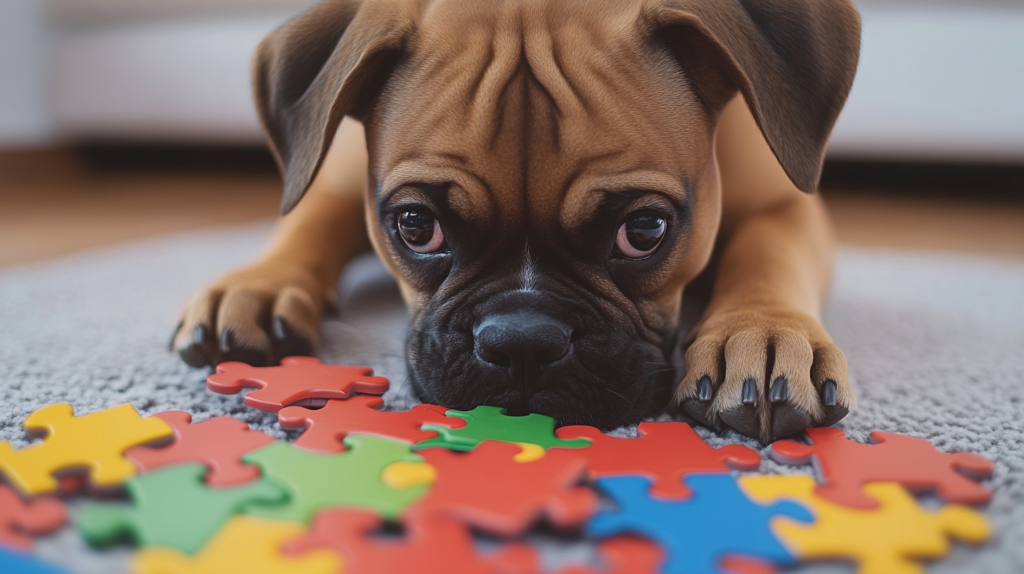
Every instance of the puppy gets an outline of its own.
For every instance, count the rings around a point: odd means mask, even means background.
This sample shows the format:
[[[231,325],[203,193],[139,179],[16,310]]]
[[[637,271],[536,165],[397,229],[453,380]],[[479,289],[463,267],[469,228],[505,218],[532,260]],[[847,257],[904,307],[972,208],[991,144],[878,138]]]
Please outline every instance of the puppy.
[[[849,0],[326,0],[268,36],[256,50],[254,89],[259,116],[284,176],[283,216],[265,255],[253,266],[225,276],[186,304],[173,346],[190,366],[212,365],[228,359],[263,364],[315,350],[322,313],[332,306],[339,270],[371,245],[395,276],[412,316],[407,345],[409,376],[422,399],[460,409],[489,404],[607,429],[634,422],[665,407],[671,399],[694,420],[768,441],[839,420],[854,407],[845,358],[819,322],[830,274],[833,235],[817,186],[827,138],[852,84],[859,52],[859,16]]]

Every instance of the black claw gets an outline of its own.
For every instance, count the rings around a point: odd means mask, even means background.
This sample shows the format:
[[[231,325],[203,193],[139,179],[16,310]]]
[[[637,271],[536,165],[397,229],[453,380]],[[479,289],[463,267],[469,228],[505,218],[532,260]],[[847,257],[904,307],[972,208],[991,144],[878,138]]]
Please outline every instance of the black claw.
[[[773,403],[779,403],[788,400],[789,396],[788,379],[784,376],[778,376],[772,384],[770,391],[770,401]]]
[[[753,379],[746,379],[743,384],[742,390],[741,401],[744,405],[751,405],[756,403],[757,394],[756,381]]]
[[[821,391],[822,403],[829,407],[837,405],[837,383],[832,380],[827,380],[823,383]]]
[[[172,351],[174,350],[174,344],[177,338],[177,336],[181,329],[185,321],[180,321],[174,330],[168,346],[168,349]]]
[[[294,330],[284,318],[276,316],[272,322],[272,329],[274,341],[274,350],[277,362],[284,357],[300,355],[309,356],[313,354],[313,346],[312,342],[298,334]]]
[[[233,336],[232,332],[228,329],[224,329],[220,334],[219,343],[220,350],[224,353],[230,352],[232,347],[233,341]]]
[[[284,340],[288,338],[292,335],[292,330],[286,321],[281,317],[274,317],[272,324],[273,337],[278,340]]]
[[[699,380],[697,384],[697,400],[704,402],[709,401],[712,397],[713,386],[711,379],[708,375],[704,375]]]
[[[178,354],[185,363],[193,367],[202,367],[211,364],[205,352],[207,331],[204,325],[199,324],[194,330],[192,336],[192,341],[186,346],[178,350]]]

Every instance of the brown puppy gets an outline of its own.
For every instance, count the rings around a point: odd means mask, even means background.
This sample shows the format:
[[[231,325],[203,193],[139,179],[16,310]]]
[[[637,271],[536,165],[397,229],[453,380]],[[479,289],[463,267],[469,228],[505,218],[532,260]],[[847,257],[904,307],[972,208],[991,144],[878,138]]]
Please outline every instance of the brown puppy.
[[[665,406],[671,394],[686,413],[707,426],[727,426],[765,441],[838,420],[854,407],[843,356],[819,322],[830,271],[832,240],[827,215],[815,190],[827,137],[851,87],[859,49],[859,17],[849,0],[327,0],[268,36],[256,53],[255,90],[259,114],[285,177],[284,213],[266,256],[250,268],[228,275],[194,297],[185,308],[174,345],[188,363],[197,366],[236,358],[259,364],[315,348],[322,314],[344,264],[371,243],[398,280],[412,316],[407,352],[410,377],[422,398],[465,410],[483,402],[605,428],[631,423]],[[699,320],[688,322],[683,293],[700,309]]]

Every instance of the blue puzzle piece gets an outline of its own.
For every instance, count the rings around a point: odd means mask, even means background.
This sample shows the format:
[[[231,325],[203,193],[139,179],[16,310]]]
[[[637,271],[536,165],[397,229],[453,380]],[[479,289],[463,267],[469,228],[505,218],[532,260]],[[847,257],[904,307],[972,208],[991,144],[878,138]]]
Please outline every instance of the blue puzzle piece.
[[[740,555],[767,560],[780,565],[794,564],[795,558],[774,536],[769,527],[770,518],[784,516],[807,522],[813,521],[813,514],[796,503],[785,501],[766,506],[753,502],[739,488],[734,478],[728,474],[692,474],[683,480],[695,492],[692,498],[685,500],[654,499],[648,494],[652,481],[644,476],[616,476],[601,478],[596,481],[597,487],[614,499],[620,509],[613,511],[600,511],[586,526],[587,533],[601,538],[625,532],[640,534],[657,542],[666,550],[667,558],[662,571],[667,574],[714,574],[720,572],[719,562],[728,555]]]
[[[41,561],[31,554],[12,549],[0,544],[0,573],[7,574],[67,574],[66,571],[56,566]]]

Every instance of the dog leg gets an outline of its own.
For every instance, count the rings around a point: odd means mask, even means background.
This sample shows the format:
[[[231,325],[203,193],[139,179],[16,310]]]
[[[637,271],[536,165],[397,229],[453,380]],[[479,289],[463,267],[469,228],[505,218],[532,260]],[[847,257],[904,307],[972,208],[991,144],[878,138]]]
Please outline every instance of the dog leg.
[[[820,323],[820,311],[831,274],[832,231],[821,196],[801,193],[789,181],[766,144],[740,97],[724,111],[719,130],[718,152],[723,186],[723,218],[721,236],[721,259],[709,304],[691,336],[692,342],[686,353],[686,373],[674,396],[685,412],[702,423],[717,427],[724,425],[765,442],[795,434],[808,426],[834,424],[854,408],[854,397],[848,384],[846,359]]]
[[[341,126],[318,176],[301,202],[278,222],[268,248],[260,259],[249,267],[227,274],[193,296],[182,311],[172,345],[185,362],[193,366],[215,365],[221,361],[238,360],[255,365],[266,365],[288,355],[311,354],[319,342],[319,331],[324,309],[335,305],[335,286],[341,270],[347,262],[369,248],[364,220],[363,197],[366,185],[367,155],[362,125],[347,118]]]

